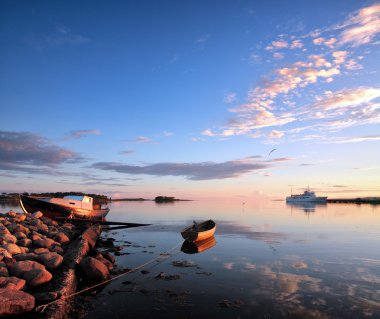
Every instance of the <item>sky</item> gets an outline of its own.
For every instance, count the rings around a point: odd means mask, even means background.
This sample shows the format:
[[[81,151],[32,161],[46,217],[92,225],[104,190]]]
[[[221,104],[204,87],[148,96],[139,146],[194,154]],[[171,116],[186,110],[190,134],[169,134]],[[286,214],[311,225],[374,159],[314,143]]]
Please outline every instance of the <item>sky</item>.
[[[346,197],[380,196],[380,2],[351,0],[285,1],[4,1],[0,5],[0,192],[76,191],[105,194],[114,197],[134,197],[153,198],[160,195],[191,199],[216,198],[254,199],[259,198],[283,198],[291,193],[298,193],[309,186],[319,194],[333,198]]]

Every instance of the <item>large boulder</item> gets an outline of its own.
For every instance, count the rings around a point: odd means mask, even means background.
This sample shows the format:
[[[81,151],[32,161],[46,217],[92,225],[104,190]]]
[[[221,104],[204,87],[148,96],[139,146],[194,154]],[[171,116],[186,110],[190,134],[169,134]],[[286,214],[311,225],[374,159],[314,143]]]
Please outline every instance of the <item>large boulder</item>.
[[[5,289],[0,289],[0,316],[11,315],[16,315],[24,313],[30,311],[34,308],[35,302],[35,298],[31,295],[22,291]]]
[[[9,272],[10,270],[11,275],[18,277],[22,277],[22,276],[24,273],[33,269],[45,269],[45,266],[35,261],[25,260],[27,261],[18,261],[13,264],[9,267]]]
[[[36,268],[29,271],[28,271],[23,274],[23,278],[26,280],[27,284],[29,287],[33,287],[49,282],[52,278],[53,277],[51,273],[45,269]]]
[[[38,258],[41,264],[45,265],[47,269],[52,270],[56,269],[58,267],[62,264],[63,260],[63,257],[57,253],[55,252],[51,252],[49,253],[40,254],[39,253]]]
[[[109,278],[109,272],[107,266],[106,266],[100,261],[92,257],[84,257],[80,263],[80,267],[84,274],[87,279],[92,280],[96,280],[101,281],[105,280]]]

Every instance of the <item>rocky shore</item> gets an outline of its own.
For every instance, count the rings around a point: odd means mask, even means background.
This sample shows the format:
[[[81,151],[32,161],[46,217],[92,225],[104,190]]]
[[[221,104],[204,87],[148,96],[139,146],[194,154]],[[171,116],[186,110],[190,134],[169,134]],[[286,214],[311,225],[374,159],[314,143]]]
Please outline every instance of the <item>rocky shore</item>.
[[[86,279],[92,281],[102,281],[109,278],[109,272],[113,267],[114,257],[108,253],[101,253],[94,250],[97,241],[101,233],[102,229],[100,225],[93,225],[87,224],[79,226],[67,222],[61,223],[46,217],[42,213],[38,212],[32,215],[21,214],[10,210],[7,214],[0,214],[0,316],[15,315],[22,315],[26,318],[64,318],[71,306],[71,299],[66,297],[75,292],[79,273]],[[36,309],[44,311],[37,314]],[[45,304],[49,306],[37,307]]]

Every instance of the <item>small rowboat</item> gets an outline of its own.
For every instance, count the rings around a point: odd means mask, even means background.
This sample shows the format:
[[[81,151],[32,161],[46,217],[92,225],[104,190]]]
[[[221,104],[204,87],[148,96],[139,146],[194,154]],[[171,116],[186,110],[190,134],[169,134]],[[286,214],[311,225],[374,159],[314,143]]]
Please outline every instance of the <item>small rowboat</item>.
[[[200,223],[195,223],[191,226],[184,229],[181,233],[182,237],[186,240],[193,242],[201,241],[214,235],[216,228],[216,223],[212,220],[208,220]]]

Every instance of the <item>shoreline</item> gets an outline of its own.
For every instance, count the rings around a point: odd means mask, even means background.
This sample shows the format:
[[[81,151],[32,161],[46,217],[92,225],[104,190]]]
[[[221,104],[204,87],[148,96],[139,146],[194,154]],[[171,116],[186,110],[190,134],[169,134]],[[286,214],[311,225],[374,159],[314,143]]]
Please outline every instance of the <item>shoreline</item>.
[[[90,284],[95,281],[103,281],[109,277],[109,272],[113,267],[114,257],[109,254],[103,254],[95,250],[95,246],[103,230],[100,225],[77,225],[67,222],[58,222],[44,216],[40,213],[30,215],[17,213],[12,210],[5,214],[0,214],[0,316],[13,316],[17,315],[23,318],[43,318],[50,319],[67,318],[69,312],[76,303],[72,297],[75,292],[80,278],[84,278]],[[82,274],[78,274],[78,268],[83,269]]]

